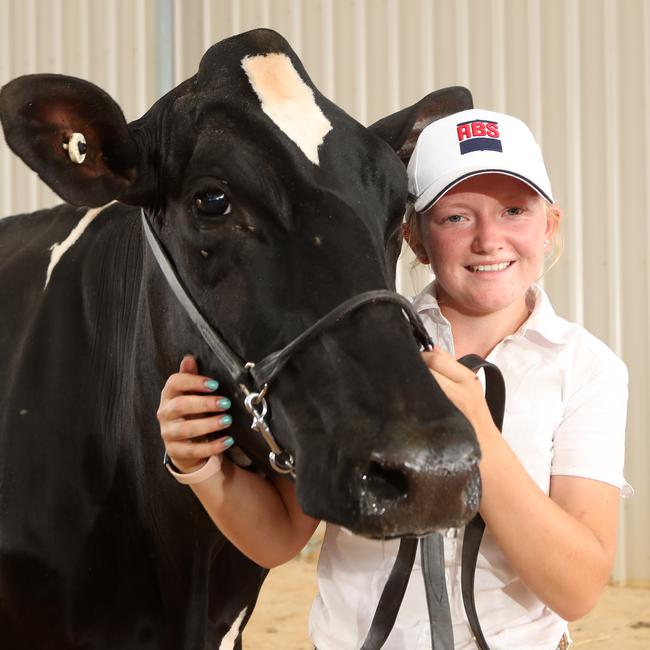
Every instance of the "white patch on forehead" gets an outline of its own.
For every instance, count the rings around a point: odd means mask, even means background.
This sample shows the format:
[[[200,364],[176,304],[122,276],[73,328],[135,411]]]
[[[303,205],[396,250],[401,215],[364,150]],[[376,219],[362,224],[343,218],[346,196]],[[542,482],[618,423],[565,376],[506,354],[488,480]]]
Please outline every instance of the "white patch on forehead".
[[[262,110],[303,152],[312,163],[319,165],[318,147],[322,144],[326,135],[333,127],[316,103],[313,91],[301,78],[288,56],[278,53],[273,54],[244,57],[241,63],[252,87],[260,100]]]
[[[219,650],[234,650],[234,645],[239,634],[240,628],[247,611],[247,607],[245,607],[233,623],[230,629],[223,638],[219,646]]]
[[[80,220],[64,241],[55,243],[50,247],[51,255],[46,275],[46,278],[43,290],[47,288],[52,272],[62,257],[77,241],[81,236],[85,230],[99,213],[107,206],[90,209]]]

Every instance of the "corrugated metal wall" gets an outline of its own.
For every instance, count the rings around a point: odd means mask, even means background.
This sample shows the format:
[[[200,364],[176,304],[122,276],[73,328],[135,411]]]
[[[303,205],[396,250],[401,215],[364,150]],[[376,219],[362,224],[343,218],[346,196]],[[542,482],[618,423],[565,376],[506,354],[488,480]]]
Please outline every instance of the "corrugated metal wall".
[[[515,114],[529,123],[543,146],[558,202],[566,209],[563,227],[567,246],[560,262],[544,280],[560,314],[585,325],[623,357],[630,368],[631,388],[628,435],[627,475],[637,495],[623,504],[621,534],[614,579],[634,584],[650,583],[650,441],[649,346],[650,300],[650,126],[650,0],[17,0],[0,0],[0,83],[27,72],[58,71],[89,78],[109,91],[122,105],[128,118],[136,118],[168,86],[193,74],[203,51],[213,42],[234,33],[259,26],[274,27],[290,40],[320,89],[365,124],[415,101],[432,89],[455,83],[471,87],[476,105]],[[1,145],[0,150],[0,205],[4,215],[53,204],[57,199]],[[407,294],[425,281],[425,275],[411,271],[408,259],[400,267],[401,285]]]

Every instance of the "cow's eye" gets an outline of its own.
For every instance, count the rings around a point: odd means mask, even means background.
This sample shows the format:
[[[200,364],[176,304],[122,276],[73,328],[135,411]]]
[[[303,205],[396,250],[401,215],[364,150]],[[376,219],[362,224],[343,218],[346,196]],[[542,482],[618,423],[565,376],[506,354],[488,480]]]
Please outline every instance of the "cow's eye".
[[[197,209],[204,215],[216,216],[228,214],[231,210],[230,200],[223,191],[216,189],[198,193],[194,196],[194,202]]]

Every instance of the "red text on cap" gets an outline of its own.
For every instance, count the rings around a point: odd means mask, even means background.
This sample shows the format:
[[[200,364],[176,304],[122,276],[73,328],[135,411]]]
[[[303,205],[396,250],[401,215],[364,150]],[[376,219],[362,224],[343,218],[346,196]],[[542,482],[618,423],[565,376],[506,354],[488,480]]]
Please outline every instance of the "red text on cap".
[[[466,139],[476,137],[482,137],[499,138],[499,128],[497,122],[476,120],[457,125],[458,140],[461,142]]]

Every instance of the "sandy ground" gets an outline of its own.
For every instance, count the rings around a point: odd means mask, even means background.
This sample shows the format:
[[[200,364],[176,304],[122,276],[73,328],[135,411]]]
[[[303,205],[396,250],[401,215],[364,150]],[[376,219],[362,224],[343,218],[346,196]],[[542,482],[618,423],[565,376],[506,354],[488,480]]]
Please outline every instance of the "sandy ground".
[[[244,650],[313,650],[307,634],[307,624],[309,609],[316,590],[315,576],[317,557],[317,547],[305,552],[293,561],[271,572],[264,585],[255,611],[244,633]],[[572,648],[591,650],[650,650],[650,590],[618,587],[607,587],[598,605],[588,616],[572,624],[570,629],[574,642]]]

